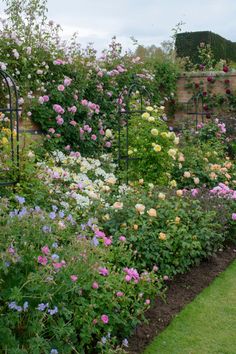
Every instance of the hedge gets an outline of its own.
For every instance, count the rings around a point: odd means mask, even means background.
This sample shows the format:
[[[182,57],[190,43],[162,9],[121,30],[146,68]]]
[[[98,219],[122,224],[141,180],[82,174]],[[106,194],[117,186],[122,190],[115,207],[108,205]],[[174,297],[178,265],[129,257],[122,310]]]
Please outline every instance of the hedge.
[[[198,55],[198,48],[199,44],[203,42],[206,44],[210,44],[216,60],[224,59],[228,61],[236,61],[236,43],[231,41],[227,40],[219,35],[209,31],[200,31],[196,32],[189,32],[181,33],[177,34],[176,38],[176,42],[175,44],[178,57],[189,57],[194,64],[200,63]]]

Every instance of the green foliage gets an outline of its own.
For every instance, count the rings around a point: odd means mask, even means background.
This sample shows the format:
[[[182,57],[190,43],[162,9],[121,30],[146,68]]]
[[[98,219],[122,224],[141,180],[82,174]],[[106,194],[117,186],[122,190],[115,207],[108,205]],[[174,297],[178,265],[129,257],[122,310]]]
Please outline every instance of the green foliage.
[[[182,57],[189,57],[191,61],[195,64],[204,64],[200,60],[198,49],[197,49],[201,43],[204,43],[211,46],[212,51],[214,55],[215,60],[218,61],[224,59],[228,61],[233,60],[231,61],[236,61],[236,45],[235,43],[225,39],[218,35],[209,31],[199,31],[197,32],[192,32],[178,33],[176,37],[176,46],[177,56]]]

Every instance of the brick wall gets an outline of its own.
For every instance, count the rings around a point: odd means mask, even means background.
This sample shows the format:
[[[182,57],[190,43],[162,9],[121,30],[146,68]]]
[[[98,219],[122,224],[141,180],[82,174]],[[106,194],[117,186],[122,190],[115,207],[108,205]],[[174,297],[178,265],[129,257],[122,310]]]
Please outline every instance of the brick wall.
[[[236,72],[225,73],[221,72],[201,72],[183,73],[179,78],[177,82],[177,100],[180,105],[180,109],[176,112],[175,117],[175,122],[186,118],[186,115],[184,111],[184,108],[186,104],[191,98],[193,94],[192,90],[187,89],[186,86],[189,82],[199,83],[202,82],[206,91],[208,85],[211,87],[211,92],[225,95],[226,86],[224,81],[227,79],[229,80],[229,84],[227,86],[232,92],[236,90]],[[215,78],[215,82],[212,84],[207,81],[207,78],[210,76]]]

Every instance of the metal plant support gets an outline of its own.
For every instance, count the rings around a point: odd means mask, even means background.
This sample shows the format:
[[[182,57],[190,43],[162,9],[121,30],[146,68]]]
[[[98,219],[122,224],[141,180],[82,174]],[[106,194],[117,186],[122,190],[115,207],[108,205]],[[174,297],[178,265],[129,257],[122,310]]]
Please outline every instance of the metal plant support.
[[[5,186],[14,186],[19,180],[19,112],[20,110],[18,106],[18,94],[16,85],[13,79],[9,74],[2,70],[0,70],[0,135],[1,139],[0,150],[0,187]],[[6,133],[5,142],[3,139],[3,132],[8,132]],[[4,142],[7,147],[7,153],[4,149]],[[6,165],[2,162],[6,160]]]
[[[122,161],[126,162],[124,163],[125,174],[125,180],[128,184],[128,177],[129,167],[130,161],[139,160],[139,158],[129,156],[129,122],[132,117],[136,115],[140,115],[147,111],[143,108],[151,101],[151,97],[148,91],[139,81],[137,77],[134,77],[134,81],[129,88],[126,93],[125,98],[121,94],[119,100],[124,102],[124,109],[120,108],[118,114],[118,167],[121,172],[122,168]],[[136,101],[138,97],[138,110],[137,107],[131,108],[131,100],[136,94]],[[124,134],[125,136],[124,147],[121,139],[121,135],[123,130],[125,130]]]
[[[194,117],[195,127],[196,131],[198,128],[197,128],[199,123],[206,123],[206,118],[211,117],[212,112],[204,109],[204,97],[202,93],[199,93],[195,95],[187,102],[186,114],[190,116],[190,121],[192,124],[192,117]]]

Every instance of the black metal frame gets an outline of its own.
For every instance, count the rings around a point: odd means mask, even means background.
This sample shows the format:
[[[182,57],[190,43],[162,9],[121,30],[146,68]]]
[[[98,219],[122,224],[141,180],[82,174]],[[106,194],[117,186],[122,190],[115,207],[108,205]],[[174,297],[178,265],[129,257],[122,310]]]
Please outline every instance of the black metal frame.
[[[7,91],[8,102],[5,108],[0,106],[0,112],[4,114],[8,114],[10,119],[10,129],[11,133],[10,137],[11,151],[9,158],[10,158],[12,162],[12,166],[14,169],[14,178],[8,181],[0,181],[0,186],[13,186],[19,182],[19,169],[20,165],[19,156],[19,112],[20,112],[18,100],[18,93],[16,85],[11,75],[4,71],[0,69],[0,76],[2,83],[6,87]],[[16,133],[16,137],[14,139],[14,133]]]
[[[134,160],[138,160],[140,158],[130,157],[128,153],[129,145],[129,121],[132,116],[136,114],[142,114],[146,112],[144,108],[144,97],[151,102],[151,96],[147,89],[139,82],[138,78],[134,76],[133,78],[133,82],[130,86],[124,100],[125,105],[126,109],[123,111],[119,108],[118,117],[118,167],[121,171],[121,160],[125,160],[126,183],[128,183],[128,179],[129,161]],[[130,109],[130,101],[133,93],[139,91],[140,105],[140,110],[134,110]],[[121,129],[126,128],[125,137],[125,155],[122,154],[121,137]],[[122,94],[118,97],[121,98]]]
[[[204,97],[202,93],[200,92],[195,95],[193,95],[187,103],[186,114],[191,116],[191,121],[193,115],[195,118],[195,127],[196,131],[198,129],[197,127],[199,123],[205,123],[206,121],[206,117],[208,114],[212,115],[212,112],[210,111],[206,112],[205,110],[204,112]],[[192,105],[194,109],[192,111],[191,109]],[[200,116],[200,121],[199,119]]]

